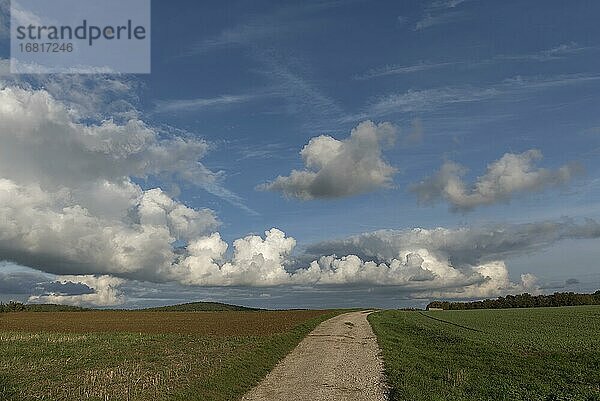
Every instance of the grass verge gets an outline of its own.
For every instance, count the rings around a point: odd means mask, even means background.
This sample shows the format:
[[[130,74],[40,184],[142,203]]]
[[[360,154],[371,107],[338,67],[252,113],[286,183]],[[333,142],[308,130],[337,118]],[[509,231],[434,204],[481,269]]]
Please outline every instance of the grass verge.
[[[387,311],[371,314],[369,319],[382,349],[386,372],[391,389],[391,400],[432,401],[450,400],[455,401],[471,400],[486,401],[600,401],[600,306],[556,308],[422,312]]]

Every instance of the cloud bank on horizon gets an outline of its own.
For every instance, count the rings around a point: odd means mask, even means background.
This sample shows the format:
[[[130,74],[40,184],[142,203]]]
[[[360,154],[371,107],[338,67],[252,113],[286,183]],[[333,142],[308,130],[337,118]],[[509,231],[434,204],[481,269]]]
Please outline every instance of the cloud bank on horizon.
[[[416,229],[401,231],[388,230],[366,233],[340,240],[314,244],[296,259],[291,255],[297,241],[276,228],[267,231],[264,238],[252,235],[234,241],[234,255],[229,258],[224,255],[229,245],[216,233],[198,238],[188,245],[183,255],[173,258],[170,265],[151,277],[154,281],[175,282],[188,286],[216,287],[347,286],[385,286],[404,291],[417,298],[437,297],[462,299],[493,297],[508,293],[541,292],[536,276],[523,273],[518,282],[511,281],[504,259],[512,256],[536,252],[564,240],[600,238],[600,223],[591,219],[581,223],[564,220],[514,225],[499,225],[467,229]],[[93,304],[103,306],[118,305],[124,303],[124,297],[119,288],[131,275],[131,271],[111,271],[112,275],[59,275],[54,283],[84,285],[90,292],[70,294],[49,290],[47,285],[42,288],[47,292],[29,297],[30,302],[46,302],[79,305]]]

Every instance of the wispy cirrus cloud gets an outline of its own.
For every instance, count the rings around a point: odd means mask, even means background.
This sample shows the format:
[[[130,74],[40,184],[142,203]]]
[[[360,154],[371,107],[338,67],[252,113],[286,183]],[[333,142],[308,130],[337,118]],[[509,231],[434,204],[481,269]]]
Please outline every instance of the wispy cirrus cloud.
[[[466,17],[466,13],[461,10],[456,10],[456,8],[469,0],[436,0],[431,2],[425,7],[423,16],[420,20],[416,22],[414,29],[416,31],[423,30],[435,26],[455,22],[463,19]]]
[[[422,19],[417,22],[414,29],[417,31],[426,29],[434,26],[446,24],[458,21],[465,18],[465,13],[456,11],[451,12],[446,12],[442,14],[436,15],[429,14],[425,15]]]
[[[256,51],[254,56],[265,67],[260,73],[271,83],[268,91],[272,96],[284,99],[282,112],[294,117],[302,115],[304,128],[308,130],[323,130],[338,126],[339,122],[345,114],[344,110],[336,100],[323,91],[319,84],[319,81],[310,77],[310,67],[300,60],[282,56],[269,51]]]
[[[321,0],[313,2],[291,3],[279,6],[272,7],[267,11],[259,15],[255,15],[240,21],[236,24],[225,28],[215,35],[202,39],[189,49],[185,55],[201,54],[222,48],[241,46],[255,47],[257,43],[272,42],[276,39],[293,32],[302,32],[309,26],[317,13],[324,10],[343,7],[351,3],[364,0]]]
[[[497,96],[501,93],[495,88],[461,87],[445,87],[422,90],[410,90],[404,93],[388,95],[381,98],[369,107],[367,114],[375,116],[382,116],[391,113],[406,113],[426,111],[453,104],[474,102],[492,98]]]
[[[155,113],[183,112],[198,111],[206,109],[213,109],[219,107],[246,103],[265,96],[260,94],[242,94],[240,95],[225,95],[209,98],[179,99],[159,100],[155,102]]]
[[[565,59],[569,57],[598,49],[597,47],[591,46],[582,46],[575,42],[571,42],[558,45],[554,47],[530,53],[516,54],[499,54],[492,57],[478,61],[473,60],[469,61],[459,61],[461,60],[436,62],[426,61],[422,61],[412,64],[393,64],[371,69],[362,74],[355,75],[354,79],[359,80],[366,80],[383,77],[416,73],[424,71],[443,69],[451,67],[458,67],[471,68],[505,62],[545,62]]]
[[[265,77],[267,83],[266,93],[211,99],[199,99],[195,102],[164,103],[168,107],[184,108],[203,107],[215,107],[221,105],[238,103],[255,100],[259,97],[269,97],[283,99],[281,110],[273,111],[295,116],[303,115],[305,128],[313,130],[329,129],[340,120],[344,112],[336,100],[322,90],[317,79],[311,73],[309,63],[290,53],[281,46],[281,40],[287,35],[298,34],[315,25],[323,18],[319,13],[327,10],[339,8],[362,0],[327,0],[318,2],[286,4],[259,15],[255,15],[224,29],[216,35],[202,40],[189,50],[187,56],[233,46],[248,49],[248,54],[262,66],[254,72]]]
[[[596,49],[595,47],[587,46],[582,46],[574,42],[566,43],[547,49],[536,52],[525,54],[501,54],[493,57],[492,59],[484,61],[483,63],[491,63],[495,61],[537,61],[542,62],[563,59],[567,57],[585,52],[591,50]]]
[[[356,80],[367,80],[373,78],[396,75],[409,74],[424,71],[439,69],[462,64],[464,62],[443,62],[439,63],[425,62],[421,62],[413,65],[389,65],[379,68],[372,69],[361,75],[354,76]]]
[[[519,76],[486,86],[451,86],[419,90],[411,90],[401,93],[385,95],[375,99],[364,111],[355,115],[346,116],[348,121],[380,117],[396,113],[410,113],[431,111],[455,105],[495,99],[510,96],[514,101],[519,96],[526,96],[535,91],[570,85],[577,85],[600,81],[600,75],[578,74],[567,74],[547,77],[525,77]]]

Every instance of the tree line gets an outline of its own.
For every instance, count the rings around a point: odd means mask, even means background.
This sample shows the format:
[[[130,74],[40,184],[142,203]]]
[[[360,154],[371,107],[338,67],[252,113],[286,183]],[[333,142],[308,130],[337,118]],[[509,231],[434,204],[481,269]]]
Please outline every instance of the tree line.
[[[24,304],[19,302],[11,301],[7,303],[0,303],[0,313],[7,312],[49,312],[72,311],[81,311],[88,310],[85,308],[65,305],[45,304]]]
[[[550,295],[532,295],[528,293],[524,293],[519,295],[509,295],[495,299],[488,299],[480,301],[462,302],[438,301],[433,301],[427,305],[427,309],[436,308],[436,309],[453,310],[484,309],[528,308],[539,307],[552,307],[567,306],[590,305],[600,305],[600,290],[591,294],[568,292],[556,292]]]

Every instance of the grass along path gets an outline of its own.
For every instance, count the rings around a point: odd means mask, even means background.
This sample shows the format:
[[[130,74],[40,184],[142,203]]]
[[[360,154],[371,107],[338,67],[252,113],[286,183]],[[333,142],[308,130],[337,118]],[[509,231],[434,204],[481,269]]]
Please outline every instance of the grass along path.
[[[494,310],[446,311],[419,312],[387,311],[371,314],[369,318],[382,349],[387,377],[392,388],[391,400],[430,401],[444,400],[461,401],[471,400],[486,401],[600,401],[600,306],[578,307]]]

